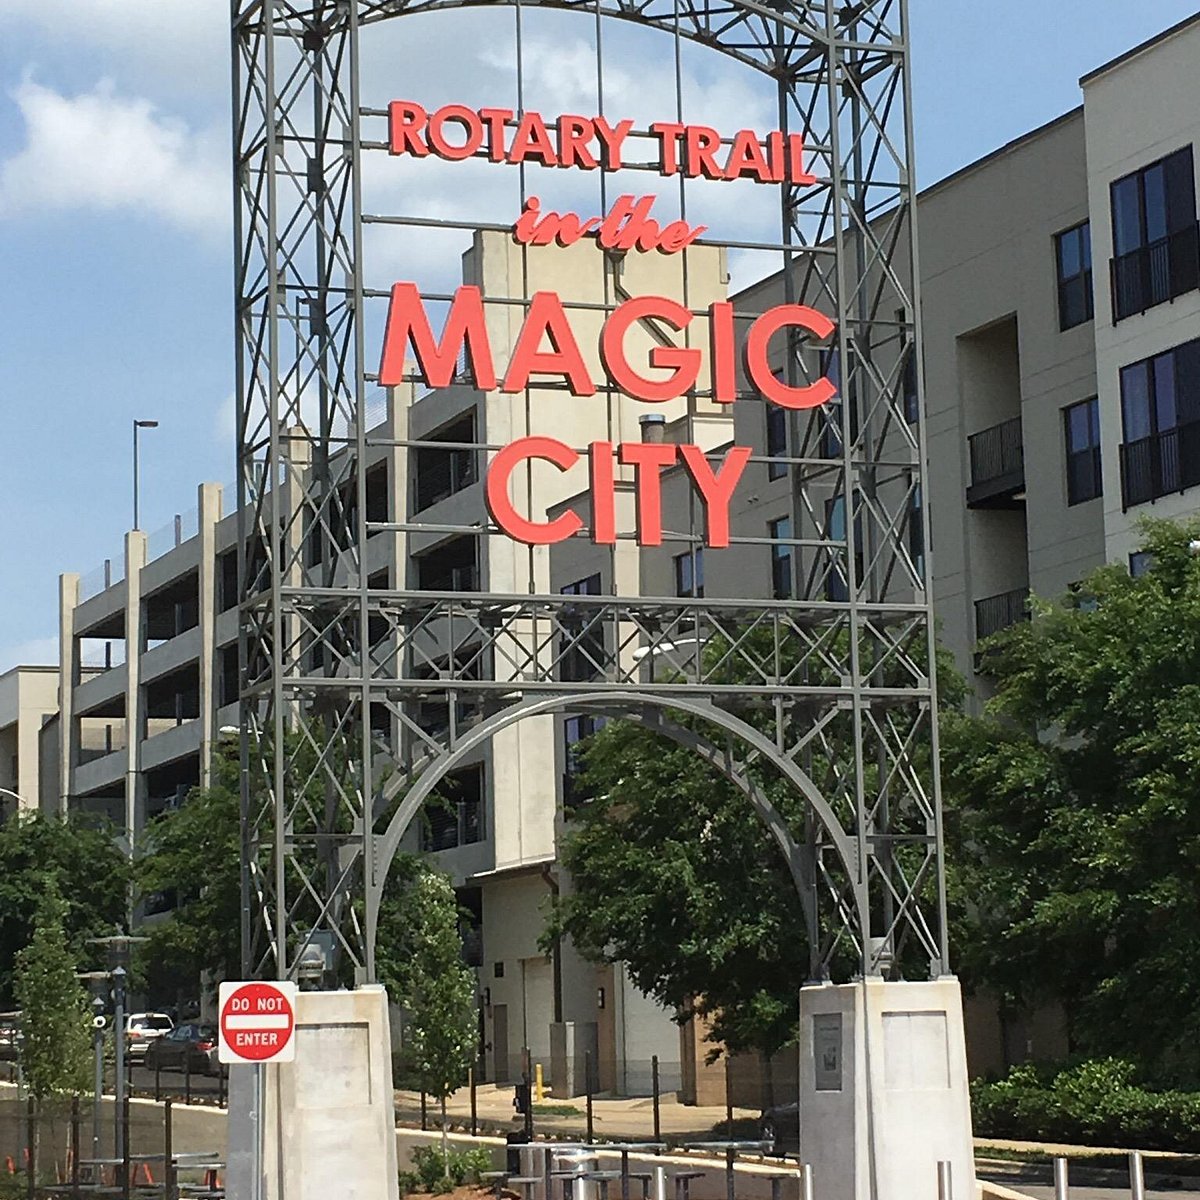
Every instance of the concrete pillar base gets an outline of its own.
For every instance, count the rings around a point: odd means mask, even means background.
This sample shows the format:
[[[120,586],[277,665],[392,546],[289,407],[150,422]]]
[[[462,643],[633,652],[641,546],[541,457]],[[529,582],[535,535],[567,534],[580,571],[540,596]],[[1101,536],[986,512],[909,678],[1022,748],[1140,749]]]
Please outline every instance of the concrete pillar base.
[[[238,1066],[230,1069],[229,1135],[227,1185],[232,1200],[399,1200],[387,993],[379,986],[366,986],[353,991],[302,992],[297,996],[295,1061],[261,1068]],[[256,1138],[261,1138],[262,1183],[255,1187]],[[255,1070],[262,1070],[265,1085],[260,1103],[255,1082]]]
[[[927,982],[886,982],[877,978],[844,985],[807,985],[800,992],[800,1114],[801,1156],[813,1166],[815,1192],[823,1200],[926,1200],[937,1195],[937,1162],[951,1162],[953,1200],[975,1200],[975,1187],[970,1107],[960,989],[956,978],[946,977]]]

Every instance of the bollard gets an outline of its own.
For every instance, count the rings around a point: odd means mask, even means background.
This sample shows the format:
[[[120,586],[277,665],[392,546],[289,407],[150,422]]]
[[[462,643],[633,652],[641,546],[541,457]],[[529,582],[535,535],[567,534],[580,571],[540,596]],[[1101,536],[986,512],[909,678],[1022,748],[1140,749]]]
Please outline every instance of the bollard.
[[[726,1052],[725,1061],[725,1074],[726,1112],[726,1140],[733,1141],[733,1111],[730,1058]]]
[[[657,1164],[654,1169],[654,1200],[667,1200],[667,1190],[666,1167]]]
[[[541,1063],[535,1064],[535,1098],[538,1103],[544,1102],[545,1096],[545,1090],[543,1068]]]
[[[659,1060],[657,1055],[653,1055],[651,1060],[652,1074],[653,1114],[653,1140],[657,1142],[661,1141],[660,1100]],[[655,1154],[661,1153],[661,1149],[656,1148]]]
[[[937,1176],[938,1200],[953,1200],[951,1161],[941,1160],[937,1164]]]
[[[1131,1200],[1146,1200],[1143,1163],[1141,1152],[1136,1150],[1129,1153],[1129,1167]]]
[[[726,1149],[726,1200],[735,1200],[735,1152],[732,1148]]]
[[[1065,1157],[1055,1157],[1054,1162],[1054,1180],[1055,1200],[1069,1200],[1068,1161]]]
[[[620,1152],[621,1162],[621,1200],[630,1200],[629,1193],[629,1149],[623,1147]]]
[[[589,1145],[593,1143],[594,1137],[594,1120],[592,1066],[592,1056],[590,1051],[585,1051],[585,1078],[586,1100],[586,1141]]]
[[[801,1200],[814,1200],[814,1192],[813,1169],[811,1164],[806,1163],[801,1166],[800,1188],[801,1192]]]
[[[471,1137],[477,1136],[477,1084],[475,1068],[473,1066],[469,1071],[470,1121]]]
[[[426,1092],[422,1089],[420,1093],[420,1112],[421,1128],[422,1132],[427,1131],[427,1097]]]

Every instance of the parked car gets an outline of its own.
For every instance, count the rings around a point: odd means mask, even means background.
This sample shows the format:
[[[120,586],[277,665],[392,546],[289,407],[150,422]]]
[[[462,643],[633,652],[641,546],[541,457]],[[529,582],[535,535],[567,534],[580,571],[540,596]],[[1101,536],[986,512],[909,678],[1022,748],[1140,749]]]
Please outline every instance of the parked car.
[[[131,1014],[126,1021],[126,1053],[132,1062],[144,1061],[149,1044],[174,1030],[174,1023],[167,1014],[156,1012]]]
[[[13,1013],[0,1014],[0,1061],[15,1061],[18,1056],[20,1028],[19,1018],[21,1014]]]
[[[800,1145],[799,1114],[799,1105],[797,1101],[784,1105],[780,1105],[764,1110],[760,1117],[759,1129],[761,1141],[771,1144],[771,1153],[782,1155],[798,1153]]]
[[[189,1024],[180,1025],[165,1035],[150,1042],[146,1050],[145,1065],[148,1069],[187,1071],[195,1073],[215,1074],[219,1072],[217,1031],[211,1025]]]

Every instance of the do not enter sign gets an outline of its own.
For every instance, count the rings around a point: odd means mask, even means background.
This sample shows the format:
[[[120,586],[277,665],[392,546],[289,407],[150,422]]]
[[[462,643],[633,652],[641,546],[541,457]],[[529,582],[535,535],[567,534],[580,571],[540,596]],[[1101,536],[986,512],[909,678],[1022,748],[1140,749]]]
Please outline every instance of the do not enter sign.
[[[219,988],[219,1061],[227,1064],[293,1061],[295,1054],[294,1038],[296,985],[289,982],[225,982]]]

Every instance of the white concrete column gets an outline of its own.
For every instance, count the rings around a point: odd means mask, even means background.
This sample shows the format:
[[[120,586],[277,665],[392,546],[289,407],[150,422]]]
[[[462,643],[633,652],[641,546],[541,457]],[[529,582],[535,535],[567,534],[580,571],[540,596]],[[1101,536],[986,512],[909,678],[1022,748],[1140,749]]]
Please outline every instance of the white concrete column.
[[[126,756],[125,825],[126,852],[132,857],[135,841],[144,822],[145,809],[140,764],[143,735],[139,669],[142,647],[141,573],[147,558],[147,535],[139,530],[131,530],[125,536],[125,578],[126,702]]]
[[[215,739],[218,684],[218,666],[215,643],[218,578],[216,550],[216,527],[222,516],[222,490],[219,484],[205,483],[198,487],[198,527],[199,549],[198,584],[200,645],[199,656],[200,771],[200,787],[208,787],[211,779],[211,755]]]
[[[75,613],[79,603],[80,575],[68,572],[59,576],[59,696],[60,730],[58,776],[58,811],[64,816],[68,810],[68,799],[72,792],[72,772],[77,741],[73,711],[73,693],[79,679],[79,654],[75,634]]]
[[[813,1166],[816,1193],[824,1200],[926,1200],[936,1193],[938,1162],[951,1162],[954,1193],[948,1200],[973,1200],[976,1195],[970,1105],[960,987],[956,978],[945,977],[925,982],[889,982],[876,978],[846,984],[805,986],[800,992],[800,1125],[804,1131],[805,1157]]]

